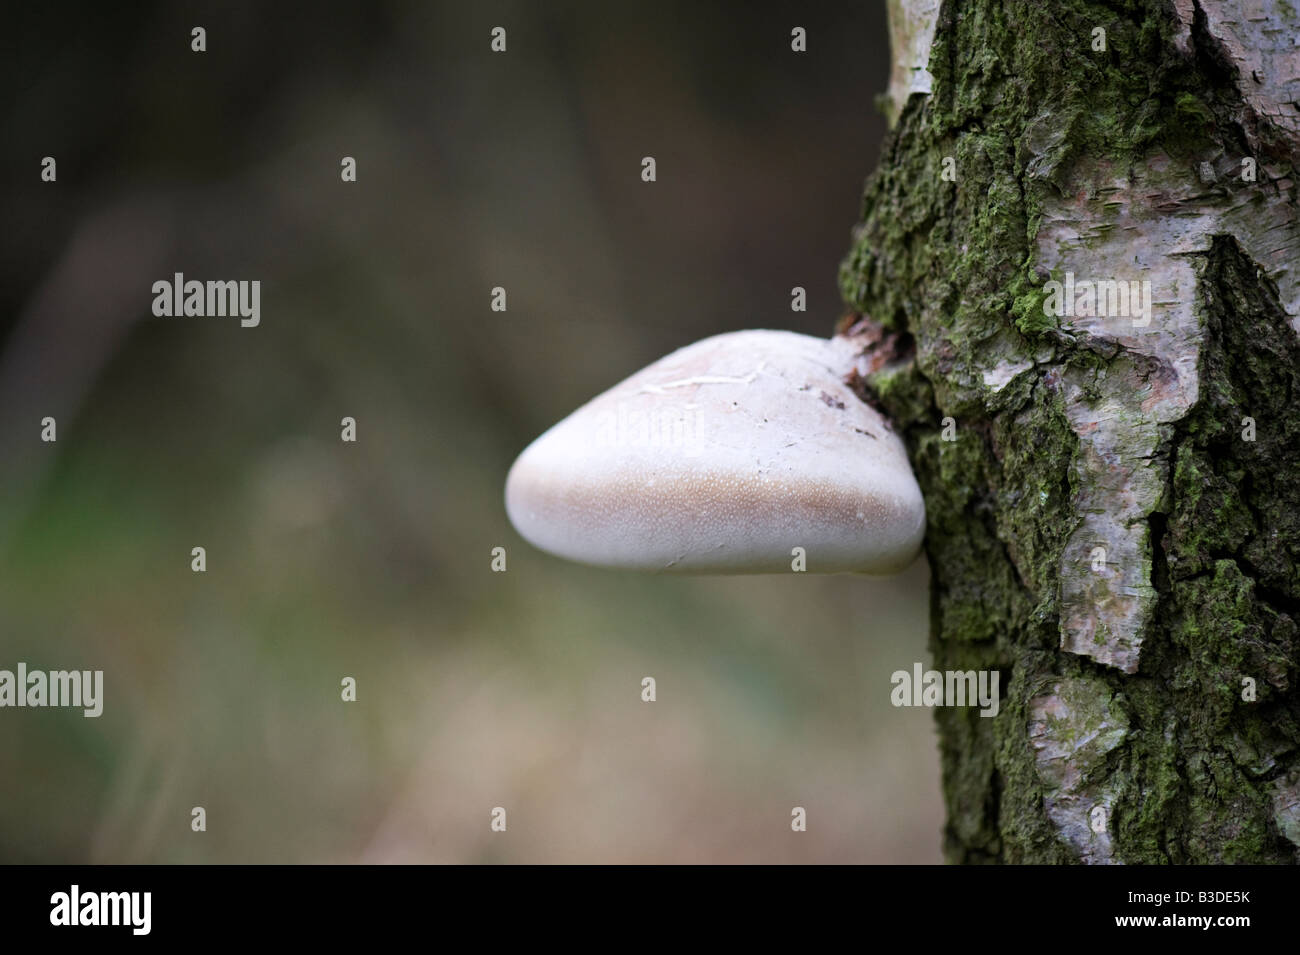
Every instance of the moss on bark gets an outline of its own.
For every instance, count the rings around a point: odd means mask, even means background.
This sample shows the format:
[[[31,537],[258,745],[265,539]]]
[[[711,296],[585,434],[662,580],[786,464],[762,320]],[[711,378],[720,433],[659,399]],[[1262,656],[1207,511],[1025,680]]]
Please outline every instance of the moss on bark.
[[[1075,339],[1042,309],[1044,272],[1034,250],[1045,202],[1071,193],[1095,163],[1141,163],[1155,147],[1194,174],[1205,157],[1245,151],[1238,98],[1226,67],[1194,26],[1191,55],[1177,51],[1178,22],[1171,5],[1154,0],[1117,3],[950,1],[941,8],[930,61],[934,93],[908,101],[865,193],[861,222],[840,274],[847,305],[916,340],[915,360],[870,378],[875,399],[895,418],[909,446],[929,510],[927,550],[933,573],[931,646],[939,669],[998,668],[1006,694],[996,720],[967,709],[937,709],[947,807],[946,854],[956,862],[1066,862],[1089,857],[1064,834],[1090,799],[1104,806],[1107,844],[1097,858],[1130,863],[1294,860],[1287,800],[1300,759],[1300,697],[1296,688],[1300,550],[1300,349],[1275,290],[1232,238],[1218,238],[1199,261],[1198,311],[1203,323],[1198,402],[1184,419],[1163,428],[1158,457],[1169,475],[1164,497],[1150,516],[1149,576],[1156,598],[1137,673],[1129,674],[1061,650],[1060,569],[1064,544],[1079,522],[1076,456],[1081,452],[1055,381],[1072,369],[1104,372],[1133,357],[1103,342]],[[1069,740],[1091,786],[1066,793],[1036,757],[1034,727],[1064,685],[1069,691]],[[1245,416],[1256,421],[1256,441],[1240,438]],[[1243,700],[1243,678],[1255,679],[1257,700]],[[1092,49],[1097,26],[1106,30],[1106,52]],[[953,157],[957,182],[942,177],[945,157]],[[1109,740],[1102,749],[1085,745],[1089,731]],[[942,421],[955,421],[955,440],[944,440]]]

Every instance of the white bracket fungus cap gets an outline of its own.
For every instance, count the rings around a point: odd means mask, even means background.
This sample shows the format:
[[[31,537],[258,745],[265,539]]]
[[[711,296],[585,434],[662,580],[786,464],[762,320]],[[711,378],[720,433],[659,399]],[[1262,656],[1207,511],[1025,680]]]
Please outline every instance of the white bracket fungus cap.
[[[808,572],[893,573],[907,566],[917,555],[925,529],[925,505],[900,439],[877,411],[860,400],[844,379],[854,364],[854,346],[846,339],[823,340],[786,331],[750,330],[715,336],[678,350],[607,390],[544,433],[519,456],[507,479],[505,494],[508,517],[522,536],[541,549],[579,562],[640,570],[705,573],[787,573],[802,547]]]

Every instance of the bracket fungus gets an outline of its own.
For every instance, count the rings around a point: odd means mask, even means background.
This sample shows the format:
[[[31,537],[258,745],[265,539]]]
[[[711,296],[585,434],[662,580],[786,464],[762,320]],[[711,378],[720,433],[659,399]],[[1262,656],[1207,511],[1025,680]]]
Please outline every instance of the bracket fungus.
[[[861,400],[849,383],[863,371],[861,341],[842,334],[827,340],[784,331],[748,330],[714,336],[673,352],[599,395],[537,438],[516,460],[506,481],[505,502],[510,519],[523,538],[545,551],[583,563],[662,572],[739,574],[789,572],[803,557],[808,572],[885,574],[901,570],[917,556],[925,528],[924,502],[901,441],[881,414]]]

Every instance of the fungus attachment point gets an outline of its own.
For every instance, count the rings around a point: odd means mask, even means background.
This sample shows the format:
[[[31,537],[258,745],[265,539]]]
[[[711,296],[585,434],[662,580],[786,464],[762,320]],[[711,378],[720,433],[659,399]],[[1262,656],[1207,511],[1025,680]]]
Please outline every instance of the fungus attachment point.
[[[678,350],[607,390],[544,433],[519,456],[506,481],[507,514],[522,537],[544,550],[583,563],[642,570],[695,573],[790,573],[793,549],[802,547],[809,573],[893,573],[907,566],[917,555],[925,528],[924,503],[901,441],[878,411],[861,401],[846,382],[855,364],[855,347],[844,338],[825,340],[788,332],[755,330],[718,335]]]

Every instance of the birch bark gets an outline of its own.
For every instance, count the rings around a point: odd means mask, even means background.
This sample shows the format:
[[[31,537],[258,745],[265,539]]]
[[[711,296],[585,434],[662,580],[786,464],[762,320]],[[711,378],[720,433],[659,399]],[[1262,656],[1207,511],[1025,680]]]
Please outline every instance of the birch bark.
[[[938,708],[946,806],[945,854],[954,862],[1294,862],[1300,845],[1300,464],[1300,220],[1297,216],[1296,164],[1300,149],[1300,11],[1295,0],[1054,0],[890,0],[893,69],[886,107],[894,127],[868,187],[840,284],[848,306],[900,336],[905,354],[867,377],[865,389],[903,431],[930,511],[926,548],[933,572],[932,643],[936,669],[1000,669],[1005,699],[995,720],[970,709]],[[1150,310],[1119,300],[1119,289],[1150,290]]]

